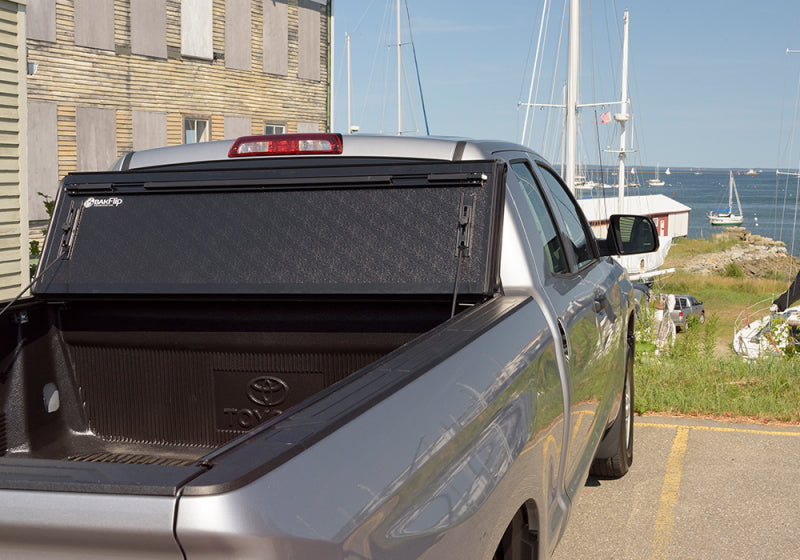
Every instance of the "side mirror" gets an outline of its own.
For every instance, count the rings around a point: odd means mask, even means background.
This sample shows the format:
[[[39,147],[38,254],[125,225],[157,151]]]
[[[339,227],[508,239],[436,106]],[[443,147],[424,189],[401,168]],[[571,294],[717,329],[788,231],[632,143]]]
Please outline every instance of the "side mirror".
[[[609,219],[609,227],[605,246],[607,255],[630,255],[648,253],[658,250],[659,246],[658,233],[654,222],[650,217],[637,215],[612,215]]]

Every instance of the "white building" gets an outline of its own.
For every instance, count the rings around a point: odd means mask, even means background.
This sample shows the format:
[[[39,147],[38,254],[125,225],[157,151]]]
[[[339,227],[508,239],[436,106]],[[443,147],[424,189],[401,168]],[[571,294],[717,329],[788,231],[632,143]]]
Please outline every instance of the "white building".
[[[649,216],[654,220],[660,236],[672,238],[688,236],[689,213],[691,208],[662,194],[653,195],[627,196],[623,199],[623,209],[619,208],[619,200],[615,197],[582,199],[578,201],[597,238],[606,238],[609,221],[608,217],[614,214],[635,214]]]

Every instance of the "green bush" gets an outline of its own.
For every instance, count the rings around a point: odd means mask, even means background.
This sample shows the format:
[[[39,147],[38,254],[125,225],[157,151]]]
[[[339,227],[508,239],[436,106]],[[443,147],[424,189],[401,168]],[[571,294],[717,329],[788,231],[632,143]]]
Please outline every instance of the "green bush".
[[[41,248],[38,240],[33,240],[29,242],[30,265],[30,276],[32,279],[35,275],[41,253]],[[42,198],[46,213],[51,220],[54,209],[55,201],[52,197],[41,192],[37,192]],[[47,226],[41,232],[46,235],[47,231]]]
[[[745,273],[737,263],[732,261],[726,265],[725,270],[723,276],[731,278],[745,278]]]

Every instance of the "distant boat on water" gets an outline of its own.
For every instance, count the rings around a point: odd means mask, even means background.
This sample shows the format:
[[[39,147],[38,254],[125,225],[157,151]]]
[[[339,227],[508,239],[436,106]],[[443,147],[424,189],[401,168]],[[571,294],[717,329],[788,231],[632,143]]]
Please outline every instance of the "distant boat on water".
[[[669,167],[668,167],[665,172],[665,175],[671,175],[671,172]]]
[[[758,171],[754,169],[750,168],[745,174],[746,175],[757,175],[758,173]]]
[[[710,211],[707,216],[712,226],[726,226],[741,225],[743,221],[743,215],[735,182],[732,171],[729,171],[729,194],[728,207],[724,210]],[[735,195],[737,212],[733,212],[733,199]]]
[[[659,164],[657,164],[655,172],[655,179],[648,179],[648,185],[652,187],[657,187],[664,186],[665,182],[659,178]],[[669,170],[667,168],[667,173]]]

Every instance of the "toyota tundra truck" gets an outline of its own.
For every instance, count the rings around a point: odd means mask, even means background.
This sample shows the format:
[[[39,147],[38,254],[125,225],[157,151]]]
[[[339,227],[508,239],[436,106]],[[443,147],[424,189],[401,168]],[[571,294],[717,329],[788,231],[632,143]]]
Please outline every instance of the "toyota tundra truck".
[[[0,558],[123,559],[510,559],[550,557],[563,531],[574,499],[589,475],[624,476],[632,462],[634,317],[633,287],[614,256],[655,251],[658,241],[651,219],[629,215],[612,216],[607,239],[596,239],[568,188],[545,159],[523,146],[495,141],[323,134],[252,137],[126,153],[111,171],[72,173],[63,178],[31,293],[8,305],[0,317]]]

